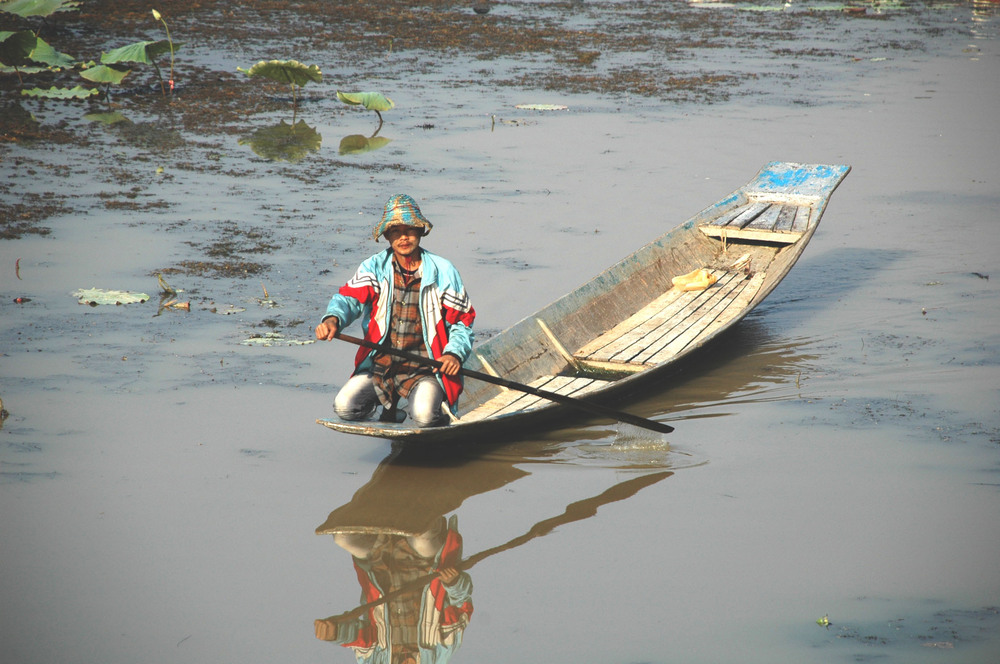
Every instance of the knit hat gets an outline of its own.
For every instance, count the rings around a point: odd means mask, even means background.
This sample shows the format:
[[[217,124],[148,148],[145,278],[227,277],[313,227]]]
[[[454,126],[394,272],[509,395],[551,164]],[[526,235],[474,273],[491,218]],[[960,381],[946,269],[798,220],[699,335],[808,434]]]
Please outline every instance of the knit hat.
[[[422,214],[415,200],[408,195],[398,194],[390,197],[386,203],[381,221],[373,228],[373,236],[376,242],[390,227],[400,225],[419,228],[423,230],[422,235],[428,235],[433,225]]]

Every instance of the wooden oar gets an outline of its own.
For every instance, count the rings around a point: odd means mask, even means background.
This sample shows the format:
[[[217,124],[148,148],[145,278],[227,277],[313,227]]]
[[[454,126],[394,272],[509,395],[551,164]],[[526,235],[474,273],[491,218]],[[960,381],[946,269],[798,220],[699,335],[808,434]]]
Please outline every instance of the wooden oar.
[[[571,397],[520,383],[504,378],[464,368],[459,371],[464,376],[527,393],[563,405],[578,409],[591,415],[599,414],[618,421],[661,433],[671,433],[675,429],[671,426],[614,409],[589,401]],[[436,360],[337,332],[336,338],[364,347],[437,368],[441,368],[441,362]]]

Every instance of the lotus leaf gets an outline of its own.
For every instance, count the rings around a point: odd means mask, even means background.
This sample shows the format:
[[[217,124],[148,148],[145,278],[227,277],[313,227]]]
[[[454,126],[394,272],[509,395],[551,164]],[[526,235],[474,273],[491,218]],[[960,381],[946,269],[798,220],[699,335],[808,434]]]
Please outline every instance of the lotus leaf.
[[[98,89],[90,89],[79,86],[72,88],[57,88],[54,86],[48,89],[36,88],[21,91],[22,95],[41,98],[58,99],[85,99],[91,96],[99,94]]]
[[[123,71],[103,64],[83,70],[80,75],[86,79],[98,83],[120,84],[123,79],[132,71],[127,69]]]
[[[83,289],[75,291],[72,295],[77,298],[81,304],[86,304],[92,306],[113,304],[118,305],[137,303],[145,303],[150,297],[144,293],[136,293],[125,291],[107,290],[92,288],[90,289]]]
[[[337,98],[344,103],[352,105],[363,105],[366,109],[376,111],[384,111],[391,110],[395,105],[393,101],[380,93],[371,91],[355,93],[345,93],[337,90]]]
[[[11,67],[0,63],[0,73],[6,74],[10,73],[25,74],[34,74],[49,71],[51,69],[43,66],[27,66]]]
[[[171,52],[171,45],[175,53],[183,43],[172,43],[166,40],[158,41],[144,41],[121,47],[102,54],[101,59],[102,64],[111,64],[123,62],[134,62],[144,64],[155,64],[155,59],[161,55]]]
[[[240,139],[239,144],[250,146],[254,153],[263,158],[273,161],[280,161],[297,162],[312,152],[318,151],[323,137],[313,128],[309,126],[302,120],[293,125],[282,121],[277,125],[262,128],[257,130],[248,138]]]
[[[24,18],[35,16],[45,17],[60,11],[77,11],[81,3],[80,0],[12,0],[0,4],[0,11],[8,12]]]
[[[280,83],[285,83],[301,87],[310,82],[321,82],[322,74],[317,65],[307,66],[295,60],[280,61],[275,59],[270,61],[261,61],[254,65],[248,70],[236,68],[250,77],[262,76]]]
[[[40,38],[37,38],[37,44],[29,56],[32,61],[42,63],[54,68],[67,68],[72,67],[75,63],[74,59],[68,55],[57,51],[50,45]]]
[[[0,62],[12,66],[22,65],[28,61],[31,53],[35,48],[38,40],[30,30],[14,32],[5,31],[0,33]]]

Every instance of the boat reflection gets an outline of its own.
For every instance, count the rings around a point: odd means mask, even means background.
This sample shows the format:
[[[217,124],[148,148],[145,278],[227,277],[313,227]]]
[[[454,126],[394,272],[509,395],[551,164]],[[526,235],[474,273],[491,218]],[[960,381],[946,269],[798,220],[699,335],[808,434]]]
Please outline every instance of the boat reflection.
[[[456,511],[469,497],[497,490],[531,473],[515,465],[527,461],[522,458],[472,456],[455,448],[435,450],[397,446],[375,471],[370,481],[358,490],[350,502],[334,510],[315,533],[332,536],[336,544],[349,553],[361,588],[361,605],[345,613],[314,621],[316,638],[352,649],[359,663],[442,664],[449,661],[460,646],[473,613],[471,568],[485,559],[551,533],[558,526],[593,517],[601,506],[625,499],[673,474],[665,470],[631,474],[601,493],[569,504],[562,514],[537,521],[527,531],[503,543],[464,558]]]

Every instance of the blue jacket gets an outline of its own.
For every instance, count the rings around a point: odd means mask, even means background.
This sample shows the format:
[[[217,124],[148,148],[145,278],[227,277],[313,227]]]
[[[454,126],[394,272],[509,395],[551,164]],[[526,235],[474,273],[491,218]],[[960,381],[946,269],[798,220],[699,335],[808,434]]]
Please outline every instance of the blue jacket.
[[[421,248],[421,278],[420,309],[425,346],[430,357],[438,359],[445,353],[452,354],[464,363],[471,353],[474,337],[473,326],[475,314],[458,271],[448,260]],[[331,298],[324,319],[334,316],[342,329],[361,318],[365,339],[375,343],[386,343],[389,329],[389,322],[392,311],[393,279],[392,249],[386,249],[363,261],[352,278]],[[436,374],[444,389],[450,406],[454,411],[462,388],[460,377],[452,377]],[[370,370],[375,351],[361,347],[355,359],[355,374]]]

